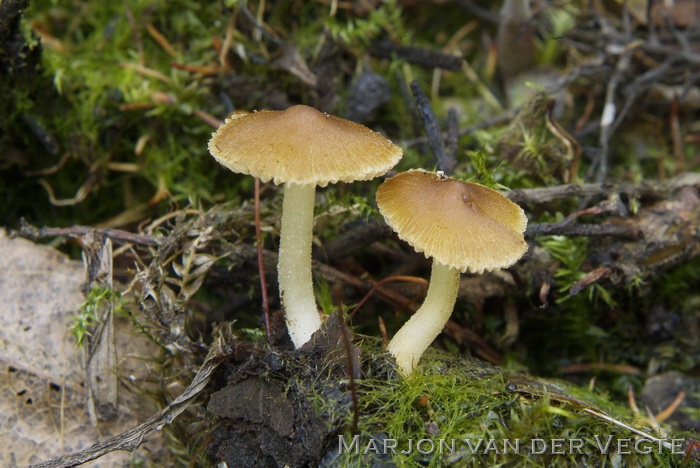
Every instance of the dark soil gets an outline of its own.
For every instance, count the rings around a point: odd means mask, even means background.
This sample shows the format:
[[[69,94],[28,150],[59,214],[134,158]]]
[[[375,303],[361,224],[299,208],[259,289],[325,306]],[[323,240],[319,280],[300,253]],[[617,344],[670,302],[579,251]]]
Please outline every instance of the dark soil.
[[[351,408],[351,394],[348,390],[347,357],[343,344],[341,315],[336,313],[300,352],[273,350],[267,347],[249,348],[223,367],[224,386],[213,394],[207,406],[208,411],[217,416],[209,450],[212,457],[218,461],[225,461],[229,467],[266,467],[291,466],[296,467],[317,466]],[[353,347],[353,361],[357,362],[358,350]]]

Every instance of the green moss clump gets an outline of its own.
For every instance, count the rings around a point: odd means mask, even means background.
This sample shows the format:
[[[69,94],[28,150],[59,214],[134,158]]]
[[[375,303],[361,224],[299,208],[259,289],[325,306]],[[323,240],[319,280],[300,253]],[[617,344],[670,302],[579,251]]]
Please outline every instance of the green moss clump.
[[[403,466],[605,466],[672,466],[683,461],[681,437],[677,436],[676,454],[622,427],[595,416],[588,411],[606,414],[631,426],[635,424],[629,410],[594,393],[563,382],[539,380],[499,369],[470,358],[461,358],[431,349],[426,353],[417,372],[407,380],[397,379],[385,357],[377,356],[375,349],[365,350],[366,359],[371,367],[364,379],[357,381],[359,423],[356,437],[348,431],[338,439],[338,446],[330,451],[325,460],[331,466],[369,466],[376,463],[388,463]],[[635,427],[655,437],[649,428]],[[350,427],[352,417],[350,413],[346,427]]]

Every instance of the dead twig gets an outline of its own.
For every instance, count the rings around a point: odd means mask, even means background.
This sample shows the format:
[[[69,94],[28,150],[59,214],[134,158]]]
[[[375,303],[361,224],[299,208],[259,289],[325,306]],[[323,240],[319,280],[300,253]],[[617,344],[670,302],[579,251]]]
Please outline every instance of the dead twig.
[[[455,3],[465,10],[475,16],[481,19],[494,24],[498,24],[499,19],[499,15],[489,9],[481,7],[474,2],[465,0],[457,0]]]
[[[404,281],[416,283],[420,284],[427,287],[429,283],[426,279],[410,276],[393,276],[391,277],[384,278],[376,283],[357,305],[355,306],[353,310],[350,314],[350,318],[352,318],[377,289],[382,285],[389,282],[400,281]]]
[[[619,59],[612,77],[608,82],[604,107],[600,121],[601,132],[599,141],[600,145],[600,151],[592,167],[597,170],[596,177],[596,182],[602,182],[606,180],[608,171],[608,163],[609,141],[614,131],[613,124],[616,119],[625,118],[623,113],[618,114],[615,99],[617,93],[617,89],[629,69],[633,53],[633,49],[629,49],[622,54]]]
[[[519,189],[506,194],[515,203],[529,203],[540,204],[550,202],[558,199],[575,197],[582,198],[605,196],[615,193],[632,198],[646,197],[661,198],[666,197],[677,190],[689,186],[700,186],[700,173],[684,173],[667,181],[647,181],[636,184],[628,183],[618,184],[606,183],[584,184],[567,184],[556,186],[531,189]]]
[[[446,152],[443,138],[441,137],[437,120],[428,100],[417,81],[412,81],[410,85],[414,98],[418,112],[420,116],[432,150],[437,168],[448,176],[452,174],[456,165],[456,160]]]
[[[100,234],[113,241],[124,244],[129,243],[144,246],[157,246],[160,242],[153,237],[138,234],[116,229],[99,229],[87,226],[76,226],[65,228],[58,228],[46,227],[38,228],[30,224],[22,218],[20,221],[20,229],[15,234],[34,241],[44,238],[51,237],[59,237],[78,238],[93,232]]]
[[[376,57],[387,59],[392,59],[397,58],[409,63],[427,68],[440,68],[453,71],[456,71],[460,69],[464,60],[462,57],[428,49],[411,46],[403,46],[395,44],[387,40],[382,40],[374,43],[369,52]]]
[[[589,286],[596,283],[601,280],[609,277],[612,273],[612,268],[608,267],[599,267],[589,272],[585,277],[580,280],[575,282],[572,286],[569,291],[569,296],[572,297],[576,295]]]
[[[559,223],[530,223],[525,232],[525,237],[529,239],[544,235],[561,235],[571,237],[599,237],[603,236],[614,237],[631,240],[636,240],[639,236],[639,230],[635,226],[627,225],[599,224],[570,224],[562,225]]]
[[[512,120],[516,115],[519,108],[516,108],[481,121],[463,128],[458,131],[458,136],[462,136],[470,134],[477,130],[505,124]],[[404,140],[401,142],[401,146],[407,147],[411,147],[428,142],[428,136],[424,137],[420,137]],[[447,138],[447,133],[440,133],[440,138]]]
[[[245,3],[241,2],[238,5],[244,15],[251,23],[255,28],[258,31],[269,40],[279,47],[283,47],[286,43],[282,40],[276,37],[262,24],[258,20],[252,13],[248,8]]]

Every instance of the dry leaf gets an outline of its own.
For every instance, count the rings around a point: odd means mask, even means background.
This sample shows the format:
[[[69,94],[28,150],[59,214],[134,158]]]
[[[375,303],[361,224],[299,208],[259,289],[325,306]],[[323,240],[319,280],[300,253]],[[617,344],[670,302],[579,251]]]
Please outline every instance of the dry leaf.
[[[146,399],[119,388],[119,413],[115,421],[92,427],[85,406],[84,373],[81,367],[81,356],[73,338],[67,330],[72,318],[84,300],[80,290],[85,275],[82,263],[70,259],[51,248],[22,239],[11,239],[0,231],[0,348],[0,358],[5,370],[0,378],[0,467],[23,466],[82,449],[133,426],[158,410]],[[143,338],[132,334],[125,320],[115,322],[120,375],[131,375],[137,386],[148,374],[143,362],[135,356],[155,353],[154,346]],[[135,453],[113,452],[89,465],[107,467],[131,465],[133,457],[167,465],[169,460],[157,459],[157,454],[166,454],[162,439],[157,437],[148,442],[149,452],[141,450]]]

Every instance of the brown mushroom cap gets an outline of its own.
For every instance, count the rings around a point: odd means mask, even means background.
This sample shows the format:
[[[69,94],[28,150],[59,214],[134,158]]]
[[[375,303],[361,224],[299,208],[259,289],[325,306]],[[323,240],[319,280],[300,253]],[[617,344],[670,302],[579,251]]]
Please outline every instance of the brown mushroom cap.
[[[497,191],[478,184],[461,181],[421,170],[412,170],[397,175],[385,181],[377,190],[376,198],[379,209],[390,226],[396,231],[400,238],[412,245],[416,250],[442,264],[464,272],[468,270],[476,273],[511,266],[526,252],[527,246],[522,234],[526,227],[527,219],[522,209]]]
[[[381,135],[359,124],[326,114],[308,106],[298,105],[283,111],[261,111],[249,114],[235,115],[229,119],[213,134],[208,148],[218,162],[235,172],[253,175],[266,182],[272,179],[275,183],[314,184],[322,186],[340,181],[347,182],[371,179],[386,172],[398,162],[403,151]]]

